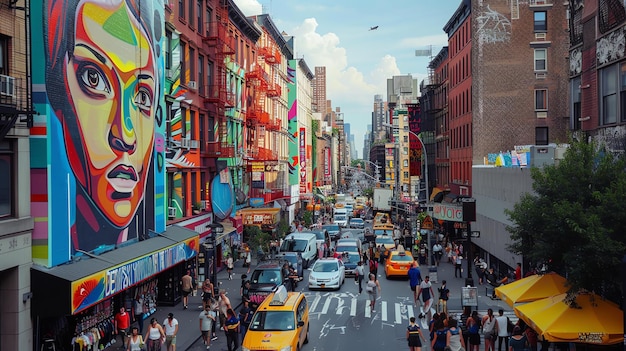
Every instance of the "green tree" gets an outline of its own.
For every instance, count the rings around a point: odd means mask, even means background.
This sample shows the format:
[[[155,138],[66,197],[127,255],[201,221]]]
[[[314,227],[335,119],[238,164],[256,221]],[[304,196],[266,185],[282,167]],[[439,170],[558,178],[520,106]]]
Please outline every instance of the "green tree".
[[[308,210],[304,212],[303,216],[304,226],[306,227],[310,227],[312,223],[313,215],[313,211],[308,211]]]
[[[363,196],[367,197],[368,199],[373,197],[373,189],[371,188],[365,188],[367,189],[363,189],[362,192]]]
[[[505,211],[513,224],[507,227],[513,242],[508,249],[512,252],[520,254],[533,263],[547,263],[548,269],[561,274],[567,278],[570,292],[576,293],[582,289],[592,291],[617,302],[621,295],[621,275],[615,273],[620,271],[620,263],[626,249],[626,238],[623,234],[626,218],[626,160],[624,156],[611,153],[593,143],[572,142],[560,164],[531,169],[534,194],[524,194],[512,210]]]
[[[271,239],[271,235],[267,232],[263,232],[259,227],[255,226],[244,226],[244,234],[247,239],[247,242],[253,252],[257,251],[259,247],[265,252],[269,252],[269,248]]]

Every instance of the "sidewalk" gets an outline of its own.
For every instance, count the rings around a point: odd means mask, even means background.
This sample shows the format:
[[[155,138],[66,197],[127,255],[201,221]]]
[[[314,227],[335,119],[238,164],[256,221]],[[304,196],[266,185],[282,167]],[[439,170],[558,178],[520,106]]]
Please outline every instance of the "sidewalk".
[[[195,342],[201,339],[201,333],[199,327],[199,315],[202,310],[202,302],[200,289],[195,296],[189,295],[188,309],[183,309],[182,302],[174,306],[158,306],[156,312],[144,321],[144,337],[150,318],[156,318],[161,325],[171,311],[179,323],[179,330],[176,341],[176,351],[185,351],[191,348]],[[238,311],[241,304],[241,298],[239,294],[241,283],[241,275],[247,273],[247,268],[242,266],[244,260],[239,260],[235,262],[235,267],[232,281],[228,279],[228,275],[225,269],[217,273],[218,282],[223,283],[218,287],[227,291],[227,295],[230,299],[235,311]],[[219,324],[216,332],[218,339],[211,342],[211,350],[226,350],[226,338],[223,331],[219,330]],[[107,351],[119,351],[119,342],[105,349]],[[252,264],[253,269],[256,264],[256,260],[253,257]],[[166,350],[164,346],[161,350]]]

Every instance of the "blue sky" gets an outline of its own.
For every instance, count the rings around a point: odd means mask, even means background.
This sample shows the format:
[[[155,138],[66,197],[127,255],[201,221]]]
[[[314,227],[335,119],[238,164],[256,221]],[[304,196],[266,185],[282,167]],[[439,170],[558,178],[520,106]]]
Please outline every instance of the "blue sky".
[[[352,0],[233,0],[246,16],[269,13],[280,31],[295,36],[295,57],[304,59],[313,72],[315,66],[327,66],[327,98],[332,100],[333,108],[340,107],[346,122],[350,123],[359,158],[363,157],[363,139],[371,120],[372,107],[375,94],[386,95],[386,79],[396,75],[410,74],[420,82],[426,77],[429,57],[415,57],[415,50],[432,49],[433,55],[437,54],[442,47],[447,45],[447,36],[443,28],[460,4],[462,0],[394,0],[390,1]],[[377,30],[368,30],[373,26],[379,26]]]

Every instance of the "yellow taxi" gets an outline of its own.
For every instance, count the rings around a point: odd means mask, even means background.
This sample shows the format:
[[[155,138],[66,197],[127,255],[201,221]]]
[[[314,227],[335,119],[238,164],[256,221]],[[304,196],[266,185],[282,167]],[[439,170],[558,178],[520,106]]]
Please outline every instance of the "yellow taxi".
[[[408,272],[414,260],[411,251],[405,250],[403,246],[399,245],[397,250],[391,251],[389,257],[385,262],[385,267],[384,267],[386,278],[395,277],[408,277]]]
[[[299,351],[303,345],[308,343],[309,317],[307,301],[303,293],[299,292],[288,292],[284,285],[279,285],[259,306],[254,314],[248,330],[242,343],[242,351],[270,350],[287,351]]]

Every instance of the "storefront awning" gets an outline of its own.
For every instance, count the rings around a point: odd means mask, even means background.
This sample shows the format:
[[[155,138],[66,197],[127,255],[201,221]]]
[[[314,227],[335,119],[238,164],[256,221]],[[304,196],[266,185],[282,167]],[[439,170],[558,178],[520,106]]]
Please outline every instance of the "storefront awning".
[[[80,312],[93,305],[118,293],[195,256],[199,245],[197,232],[173,224],[164,232],[155,237],[119,248],[94,257],[85,256],[70,263],[50,268],[35,265],[31,270],[32,289],[33,293],[32,308],[39,311],[41,317],[72,315]]]
[[[243,225],[255,225],[259,226],[266,225],[274,225],[278,223],[280,219],[279,213],[281,209],[279,208],[245,208],[247,209],[242,209],[236,214],[241,216],[243,221]]]

